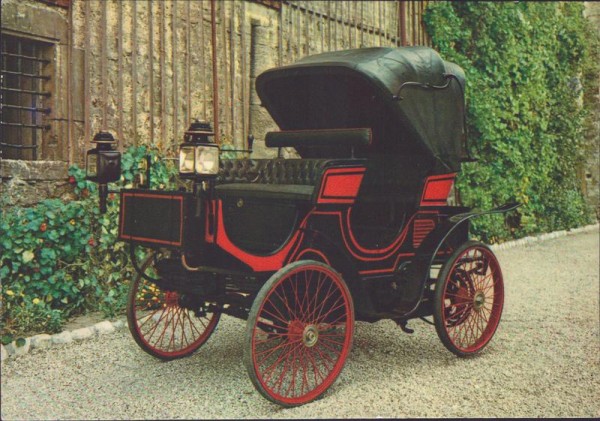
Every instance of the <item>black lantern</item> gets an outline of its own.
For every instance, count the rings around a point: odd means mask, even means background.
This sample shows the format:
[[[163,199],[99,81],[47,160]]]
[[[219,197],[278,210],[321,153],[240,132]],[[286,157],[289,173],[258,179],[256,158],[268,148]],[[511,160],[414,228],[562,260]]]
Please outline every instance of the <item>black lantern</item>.
[[[92,143],[96,144],[95,148],[88,151],[86,157],[86,178],[99,184],[100,210],[104,214],[106,211],[106,198],[108,194],[108,190],[107,183],[118,181],[121,175],[121,153],[115,149],[117,142],[111,133],[100,131],[93,138]]]
[[[210,124],[211,123],[195,120],[184,134],[184,143],[180,144],[179,155],[179,172],[181,177],[191,178],[197,176],[207,177],[209,178],[217,175],[219,167],[219,147],[208,137],[215,135]]]

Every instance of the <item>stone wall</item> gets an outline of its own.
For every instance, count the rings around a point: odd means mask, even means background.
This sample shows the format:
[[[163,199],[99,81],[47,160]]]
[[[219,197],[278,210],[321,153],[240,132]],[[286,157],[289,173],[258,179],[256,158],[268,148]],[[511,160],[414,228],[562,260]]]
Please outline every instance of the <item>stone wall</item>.
[[[3,159],[0,165],[0,176],[2,180],[0,187],[0,196],[8,206],[31,206],[46,198],[60,198],[64,200],[74,199],[72,186],[68,181],[67,166],[61,161],[28,161]]]

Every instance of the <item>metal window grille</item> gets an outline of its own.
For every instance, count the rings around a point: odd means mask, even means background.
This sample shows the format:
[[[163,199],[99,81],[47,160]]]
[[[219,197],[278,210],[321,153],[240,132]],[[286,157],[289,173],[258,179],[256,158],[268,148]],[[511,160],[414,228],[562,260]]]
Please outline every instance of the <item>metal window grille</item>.
[[[50,113],[47,103],[51,94],[46,90],[50,79],[48,68],[50,61],[46,57],[52,44],[11,36],[3,34],[1,46],[0,103],[0,124],[1,128],[0,145],[1,156],[6,159],[37,160],[40,156],[40,147],[44,134],[50,127],[45,121],[44,117]]]

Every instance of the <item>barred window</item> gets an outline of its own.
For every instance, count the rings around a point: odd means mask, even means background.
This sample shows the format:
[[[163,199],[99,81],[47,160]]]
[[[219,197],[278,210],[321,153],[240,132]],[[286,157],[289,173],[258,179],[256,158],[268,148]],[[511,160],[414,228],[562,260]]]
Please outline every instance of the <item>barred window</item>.
[[[3,34],[1,48],[1,70],[0,123],[1,127],[0,148],[2,158],[10,159],[34,160],[43,158],[41,153],[44,137],[50,127],[46,117],[50,112],[49,106],[50,68],[51,62],[49,58],[52,50],[52,44]]]

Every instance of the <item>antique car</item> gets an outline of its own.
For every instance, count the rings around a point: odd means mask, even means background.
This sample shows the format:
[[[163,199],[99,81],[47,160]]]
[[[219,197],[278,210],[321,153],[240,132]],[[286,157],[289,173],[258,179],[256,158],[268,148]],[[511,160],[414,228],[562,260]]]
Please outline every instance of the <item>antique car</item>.
[[[120,191],[119,238],[130,244],[132,261],[139,275],[131,284],[127,312],[129,327],[137,344],[146,352],[165,361],[190,355],[205,343],[224,314],[248,320],[243,345],[245,367],[254,386],[265,398],[284,406],[302,405],[321,396],[339,376],[351,348],[355,321],[371,322],[389,318],[409,334],[408,320],[419,318],[434,325],[444,347],[462,358],[480,352],[492,339],[500,320],[504,299],[504,284],[499,262],[486,244],[469,240],[469,220],[479,215],[506,212],[519,206],[510,203],[486,212],[448,204],[454,181],[464,161],[472,161],[468,152],[465,125],[464,73],[459,66],[443,60],[434,50],[424,47],[370,48],[321,53],[263,73],[256,80],[257,94],[281,130],[266,133],[265,145],[280,151],[276,159],[253,159],[251,154],[239,159],[222,159],[209,122],[192,123],[180,148],[179,177],[189,180],[189,191],[159,191],[139,188]],[[98,148],[91,154],[88,171],[101,188],[118,176],[118,153],[98,140]],[[299,158],[282,159],[281,148],[293,148]],[[137,247],[151,249],[149,257],[138,263]]]

